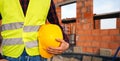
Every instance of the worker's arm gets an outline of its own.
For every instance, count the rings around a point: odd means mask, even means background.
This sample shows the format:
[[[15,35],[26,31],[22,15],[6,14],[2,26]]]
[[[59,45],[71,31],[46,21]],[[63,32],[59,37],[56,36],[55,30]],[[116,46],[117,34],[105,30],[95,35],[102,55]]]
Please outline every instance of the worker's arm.
[[[63,30],[60,24],[59,25],[59,21],[56,13],[55,6],[53,0],[51,0],[51,4],[50,9],[48,14],[48,18],[47,16],[49,22],[53,24],[57,24],[57,25],[61,27],[59,28],[61,28],[63,33],[64,39],[66,42],[69,42],[69,40],[67,36]]]
[[[0,0],[0,21],[2,18],[1,13],[2,7],[1,9],[2,5],[2,0]]]
[[[1,9],[2,4],[1,0],[0,1],[0,21],[2,19],[1,12],[1,11],[2,7]]]
[[[2,18],[2,17],[0,13],[0,22]]]
[[[47,18],[49,22],[53,24],[57,24],[59,26],[60,26],[60,27],[62,30],[64,40],[58,39],[55,40],[60,42],[61,42],[61,43],[60,47],[56,48],[49,47],[48,49],[47,49],[49,53],[55,54],[59,54],[62,53],[69,48],[69,40],[67,36],[60,25],[59,23],[59,22],[56,12],[55,8],[55,4],[54,4],[53,0],[51,0],[51,4],[49,12]]]

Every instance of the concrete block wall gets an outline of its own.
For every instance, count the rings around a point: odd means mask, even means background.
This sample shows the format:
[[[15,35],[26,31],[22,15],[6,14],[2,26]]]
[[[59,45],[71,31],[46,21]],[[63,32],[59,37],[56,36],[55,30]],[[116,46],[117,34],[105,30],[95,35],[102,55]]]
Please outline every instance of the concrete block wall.
[[[98,20],[97,19],[94,23],[93,16],[94,16],[93,11],[93,0],[76,0],[77,6],[77,11],[76,15],[77,15],[75,24],[76,26],[75,28],[76,32],[75,30],[76,38],[76,47],[81,47],[82,53],[90,53],[100,55],[100,49],[102,48],[106,49],[110,49],[111,56],[113,56],[117,49],[120,45],[120,18],[117,18],[117,29],[111,29],[101,30],[100,27],[100,21]],[[69,27],[68,30],[70,27],[69,28],[70,25],[69,24],[65,24],[61,22],[61,6],[57,6],[56,8],[57,14],[59,18],[61,24],[66,27]],[[63,2],[68,1],[66,0],[54,0],[56,5]]]

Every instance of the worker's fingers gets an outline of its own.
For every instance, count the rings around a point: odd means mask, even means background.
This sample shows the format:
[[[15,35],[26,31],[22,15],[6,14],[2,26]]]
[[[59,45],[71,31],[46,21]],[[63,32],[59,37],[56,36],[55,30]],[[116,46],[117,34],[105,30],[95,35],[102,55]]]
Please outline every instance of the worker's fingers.
[[[63,42],[66,42],[62,39],[58,38],[56,38],[56,42],[57,41],[62,43]]]
[[[9,61],[5,59],[4,59],[0,59],[0,61]]]
[[[63,53],[64,50],[60,47],[56,48],[50,47],[46,49],[48,50],[47,51],[52,54],[59,54]]]
[[[55,48],[53,47],[48,47],[47,50],[49,53],[56,54],[61,54],[62,53],[69,48],[69,44],[63,40],[63,42],[61,39],[57,39],[60,41],[61,41],[61,42],[60,46]]]

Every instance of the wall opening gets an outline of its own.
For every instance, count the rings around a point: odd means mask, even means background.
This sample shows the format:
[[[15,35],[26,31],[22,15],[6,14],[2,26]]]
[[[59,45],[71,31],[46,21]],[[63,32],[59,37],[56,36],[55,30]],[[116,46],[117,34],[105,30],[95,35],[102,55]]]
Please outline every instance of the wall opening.
[[[100,29],[116,29],[116,18],[112,18],[108,19],[101,19],[100,22],[101,22],[100,25]]]
[[[69,4],[61,6],[61,15],[62,23],[64,23],[64,28],[63,26],[64,30],[68,36],[70,41],[71,46],[72,45],[75,45],[76,41],[75,43],[76,38],[75,40],[76,36],[75,30],[76,16],[76,3],[73,3]]]
[[[61,6],[61,17],[62,19],[71,18],[76,18],[76,3],[73,3],[69,4]]]
[[[97,15],[97,14],[101,14],[115,12],[120,11],[120,6],[119,8],[120,4],[120,2],[119,4],[120,0],[111,0],[107,1],[103,0],[93,0],[93,13]],[[116,26],[117,22],[116,24],[117,21],[116,18],[112,18],[108,19],[100,19],[100,25],[99,23],[100,29],[116,29],[117,27]],[[101,3],[102,3],[102,4],[101,5]]]

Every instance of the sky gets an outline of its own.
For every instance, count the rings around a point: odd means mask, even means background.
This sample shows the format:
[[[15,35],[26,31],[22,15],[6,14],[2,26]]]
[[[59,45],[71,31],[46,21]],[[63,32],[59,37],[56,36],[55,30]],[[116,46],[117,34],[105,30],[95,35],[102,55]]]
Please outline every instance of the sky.
[[[62,17],[61,15],[62,19],[67,18],[76,17],[76,3],[72,3],[74,4],[71,4],[63,6],[62,6],[61,10],[62,8],[61,12],[62,10]]]
[[[102,13],[107,13],[111,12],[120,11],[120,0],[93,0],[93,10],[94,8],[93,13],[99,14]]]
[[[120,11],[120,0],[93,0],[93,13],[96,14],[108,13],[113,12]],[[70,4],[68,5],[62,6],[62,17],[61,15],[62,19],[65,18],[77,17],[76,16],[76,3],[72,3],[74,4]],[[116,19],[114,18],[110,18],[112,19],[101,19],[101,26],[100,24],[101,28],[102,29],[115,29],[116,27]]]

